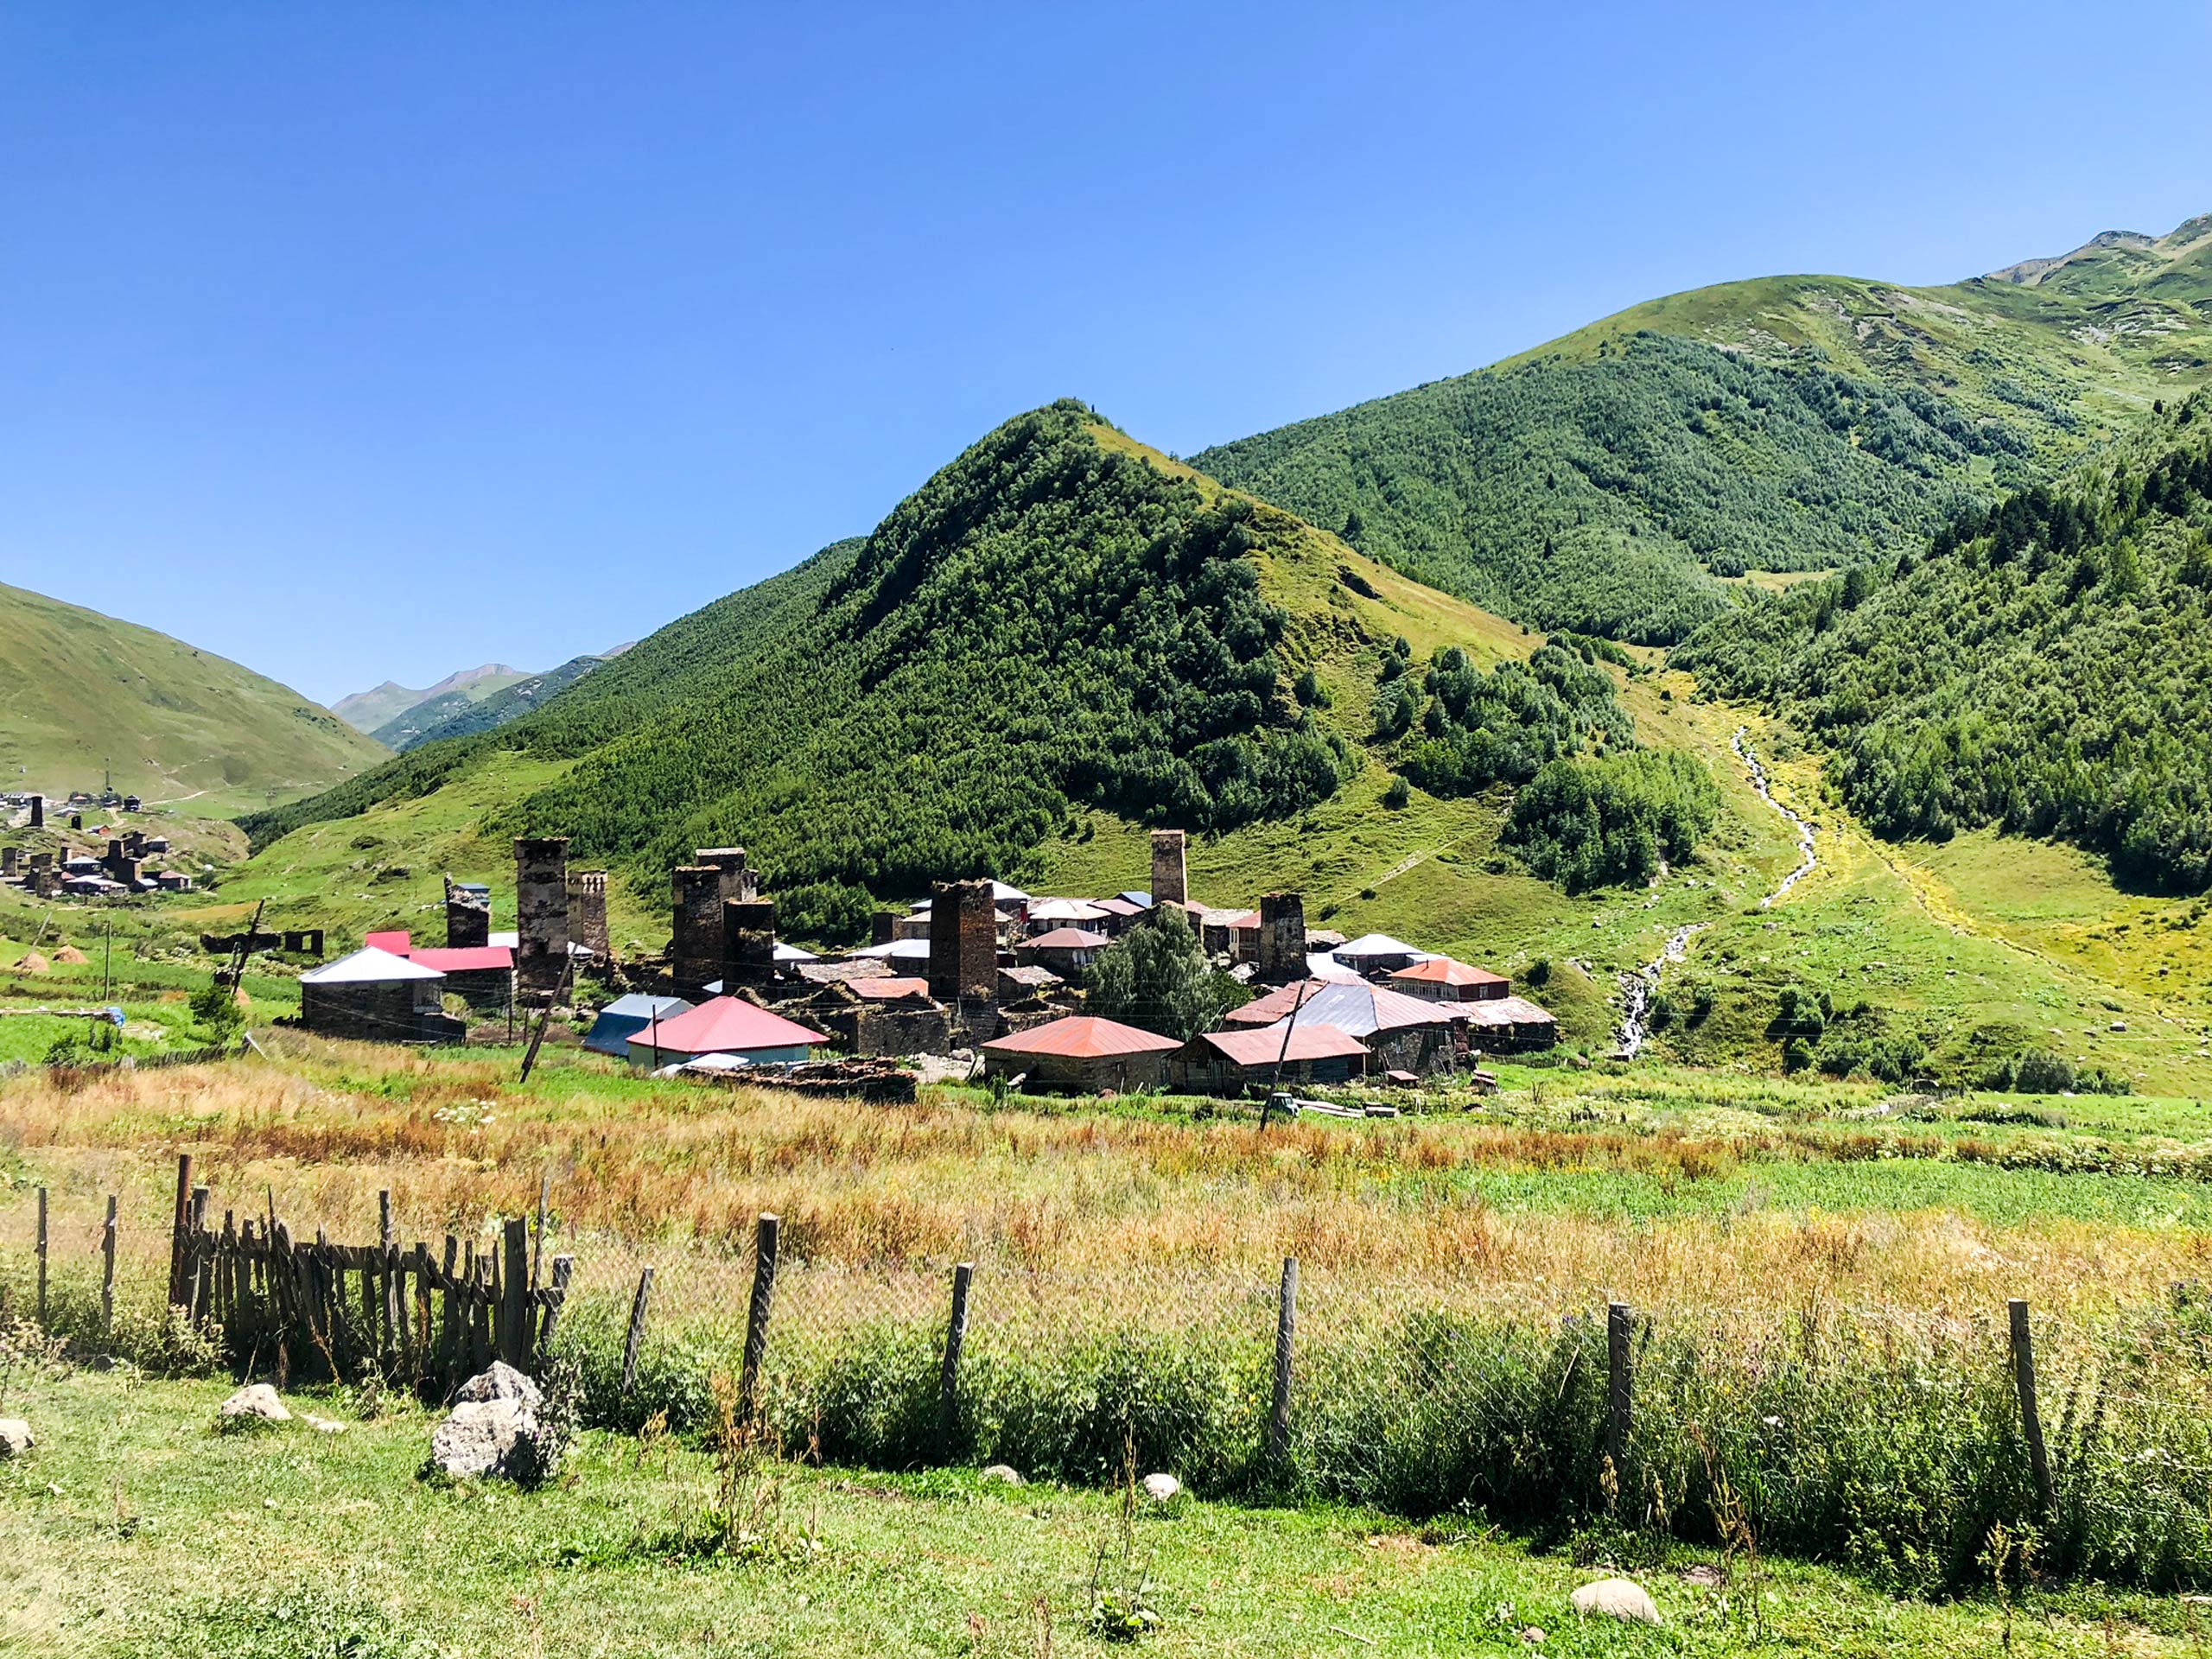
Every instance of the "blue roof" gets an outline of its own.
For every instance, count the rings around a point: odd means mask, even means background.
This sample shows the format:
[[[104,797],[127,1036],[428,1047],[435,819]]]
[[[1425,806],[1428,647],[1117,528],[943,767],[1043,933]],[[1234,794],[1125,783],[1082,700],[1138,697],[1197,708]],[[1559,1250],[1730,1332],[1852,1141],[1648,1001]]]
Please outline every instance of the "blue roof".
[[[597,1016],[583,1046],[593,1051],[627,1058],[627,1039],[657,1019],[665,1020],[690,1011],[694,1005],[677,997],[653,997],[640,994],[629,994],[607,1005]]]

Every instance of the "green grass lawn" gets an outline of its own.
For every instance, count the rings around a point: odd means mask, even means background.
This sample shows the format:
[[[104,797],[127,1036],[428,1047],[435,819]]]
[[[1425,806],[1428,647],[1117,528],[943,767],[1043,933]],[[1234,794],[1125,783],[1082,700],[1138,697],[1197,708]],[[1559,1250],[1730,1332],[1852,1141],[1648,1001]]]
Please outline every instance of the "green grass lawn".
[[[1011,1490],[959,1471],[906,1476],[776,1465],[747,1474],[739,1489],[759,1544],[747,1560],[687,1549],[715,1494],[713,1459],[695,1448],[587,1433],[563,1480],[537,1493],[418,1479],[434,1416],[407,1406],[362,1422],[352,1395],[294,1396],[292,1406],[346,1423],[341,1434],[292,1425],[248,1435],[217,1435],[214,1409],[231,1384],[82,1373],[10,1389],[5,1408],[32,1421],[40,1446],[0,1467],[0,1649],[29,1656],[255,1656],[257,1659],[382,1659],[385,1656],[670,1654],[1062,1655],[1108,1649],[1085,1626],[1095,1558],[1120,1559],[1126,1529],[1113,1496],[1039,1485]],[[2204,1613],[2180,1599],[2031,1590],[2006,1613],[1993,1594],[1934,1606],[1878,1595],[1835,1571],[1789,1563],[1764,1566],[1756,1594],[1765,1640],[1752,1630],[1751,1571],[1738,1560],[1728,1587],[1695,1583],[1688,1570],[1719,1558],[1683,1549],[1631,1564],[1668,1622],[1657,1630],[1576,1619],[1568,1592],[1607,1570],[1592,1542],[1541,1554],[1468,1520],[1419,1528],[1360,1510],[1249,1509],[1186,1499],[1137,1513],[1125,1534],[1162,1622],[1138,1649],[1164,1655],[1703,1654],[1993,1655],[2010,1650],[2035,1655],[2200,1653]]]

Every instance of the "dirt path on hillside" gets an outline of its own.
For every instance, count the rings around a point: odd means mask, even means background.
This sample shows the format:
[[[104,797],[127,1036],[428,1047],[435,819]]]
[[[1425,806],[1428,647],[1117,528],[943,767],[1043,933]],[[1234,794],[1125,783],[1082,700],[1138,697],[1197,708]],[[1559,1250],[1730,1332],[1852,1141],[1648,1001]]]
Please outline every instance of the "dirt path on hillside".
[[[1638,970],[1621,976],[1624,1010],[1615,1045],[1618,1058],[1635,1058],[1649,1037],[1649,1010],[1665,969],[1685,960],[1691,940],[1707,924],[1688,924],[1669,934],[1659,955]],[[1745,769],[1753,789],[1766,804],[1796,828],[1802,861],[1760,902],[1763,909],[1770,906],[1818,868],[1814,830],[1808,822],[1774,797],[1767,773],[1747,741],[1747,728],[1739,726],[1732,737],[1732,747]]]

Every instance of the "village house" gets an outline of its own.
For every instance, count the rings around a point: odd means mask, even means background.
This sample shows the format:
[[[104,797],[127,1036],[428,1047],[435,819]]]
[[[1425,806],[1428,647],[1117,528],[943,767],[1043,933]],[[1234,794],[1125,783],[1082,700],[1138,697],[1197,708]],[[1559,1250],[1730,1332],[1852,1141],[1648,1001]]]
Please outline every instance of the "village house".
[[[1329,1026],[1360,1040],[1369,1052],[1371,1070],[1404,1071],[1424,1076],[1452,1069],[1459,1057],[1458,1021],[1441,1007],[1365,982],[1345,983],[1309,981],[1279,988],[1228,1014],[1229,1024],[1249,1028],[1268,1026],[1287,1017],[1299,1025]]]
[[[1094,1016],[1076,1015],[1055,1020],[980,1045],[986,1077],[1025,1078],[1025,1088],[1036,1092],[1097,1093],[1160,1086],[1165,1082],[1167,1056],[1183,1046],[1175,1039]]]
[[[1177,1088],[1197,1093],[1231,1096],[1280,1086],[1343,1084],[1363,1075],[1370,1056],[1362,1040],[1331,1025],[1292,1023],[1287,1016],[1271,1025],[1230,1029],[1200,1035],[1176,1052],[1169,1061],[1169,1077]]]
[[[1077,927],[1059,927],[1019,943],[1014,950],[1018,966],[1041,966],[1065,979],[1079,979],[1086,974],[1099,955],[1113,943],[1106,935]]]
[[[372,945],[301,976],[302,1022],[309,1032],[327,1037],[413,1044],[458,1043],[465,1039],[466,1026],[442,1012],[442,998],[447,977],[442,973]]]
[[[1510,981],[1504,976],[1441,956],[1433,956],[1389,975],[1390,988],[1420,999],[1443,1003],[1455,1003],[1503,998],[1510,992]]]
[[[669,1019],[650,1020],[626,1039],[631,1063],[656,1069],[671,1063],[693,1061],[708,1055],[727,1055],[745,1065],[802,1064],[810,1058],[812,1049],[832,1040],[827,1033],[802,1026],[751,1001],[723,995]]]

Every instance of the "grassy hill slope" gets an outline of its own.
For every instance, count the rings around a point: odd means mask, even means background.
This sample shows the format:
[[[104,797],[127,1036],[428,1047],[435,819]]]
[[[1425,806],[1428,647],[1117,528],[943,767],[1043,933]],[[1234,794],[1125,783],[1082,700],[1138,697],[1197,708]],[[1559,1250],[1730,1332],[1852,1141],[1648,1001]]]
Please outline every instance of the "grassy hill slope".
[[[165,635],[16,588],[0,585],[0,785],[56,792],[99,787],[110,769],[117,789],[157,803],[191,800],[202,817],[257,807],[318,791],[386,758],[386,750],[303,696],[233,663]]]
[[[1784,276],[1723,284],[1647,302],[1494,366],[1203,452],[1193,463],[1321,524],[1344,528],[1363,551],[1521,620],[1655,642],[1677,639],[1724,608],[1731,595],[1717,577],[1838,565],[1912,546],[1958,507],[2041,480],[2212,372],[2212,218],[2159,238],[2125,238],[1946,288],[1908,289],[1840,276]]]

